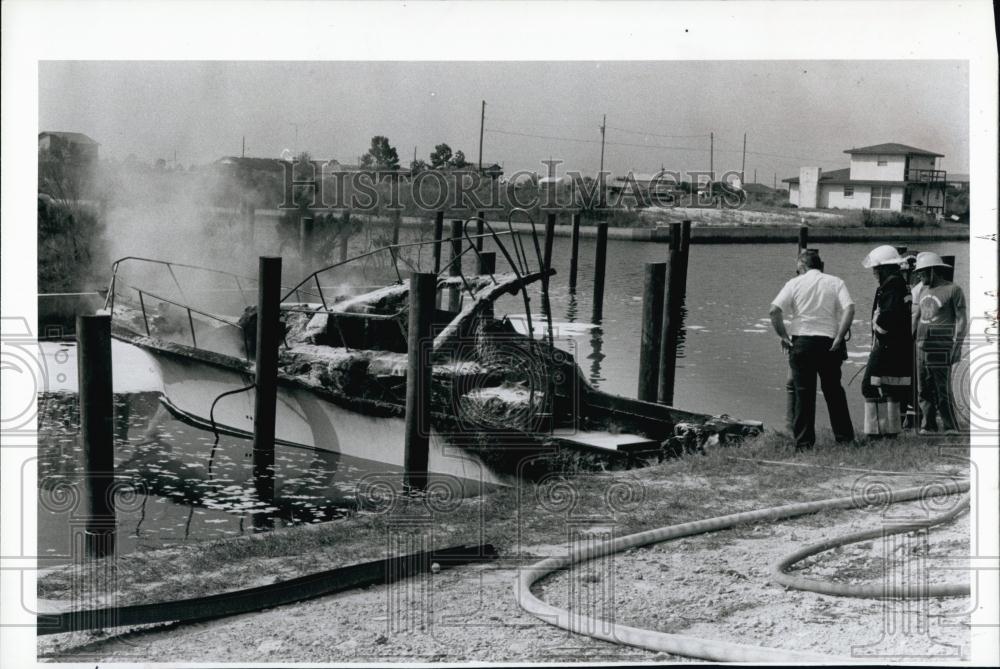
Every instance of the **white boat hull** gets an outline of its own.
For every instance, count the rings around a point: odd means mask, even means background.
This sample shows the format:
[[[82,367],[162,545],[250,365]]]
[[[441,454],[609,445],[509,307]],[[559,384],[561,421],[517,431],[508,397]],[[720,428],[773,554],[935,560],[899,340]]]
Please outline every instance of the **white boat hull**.
[[[287,445],[329,451],[383,465],[386,472],[401,472],[403,467],[404,421],[402,417],[374,417],[341,407],[305,389],[279,385],[276,408],[276,440]],[[196,422],[208,425],[213,421],[220,430],[246,436],[253,435],[254,389],[219,397],[224,393],[248,386],[254,381],[251,375],[174,355],[158,353],[150,351],[158,366],[164,394],[172,410]],[[428,472],[459,478],[466,483],[504,485],[504,480],[486,466],[476,454],[451,444],[445,437],[431,429]]]

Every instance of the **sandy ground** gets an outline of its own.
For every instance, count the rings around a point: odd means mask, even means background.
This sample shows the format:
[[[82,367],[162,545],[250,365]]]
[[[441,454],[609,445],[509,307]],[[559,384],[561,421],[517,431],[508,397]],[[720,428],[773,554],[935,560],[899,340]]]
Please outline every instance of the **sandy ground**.
[[[872,509],[824,513],[774,524],[750,526],[658,544],[579,565],[541,581],[534,591],[546,601],[620,623],[704,638],[859,657],[871,662],[956,661],[969,658],[968,597],[900,602],[842,598],[784,589],[769,580],[770,565],[795,549],[828,537],[883,525],[881,512]],[[491,564],[460,567],[386,586],[378,586],[266,611],[199,624],[41,637],[38,650],[40,659],[63,661],[375,662],[569,661],[638,662],[674,661],[683,659],[566,633],[523,612],[516,603],[512,589],[518,561],[512,558]],[[931,530],[925,540],[904,535],[870,541],[820,554],[798,565],[797,575],[854,583],[879,583],[886,573],[925,576],[931,582],[960,582],[965,574],[945,570],[942,557],[969,554],[969,519],[965,514],[951,524]],[[565,544],[523,547],[533,560],[566,551]],[[891,506],[893,519],[924,517],[925,511],[917,504]],[[610,528],[584,523],[567,525],[567,530],[604,539]]]

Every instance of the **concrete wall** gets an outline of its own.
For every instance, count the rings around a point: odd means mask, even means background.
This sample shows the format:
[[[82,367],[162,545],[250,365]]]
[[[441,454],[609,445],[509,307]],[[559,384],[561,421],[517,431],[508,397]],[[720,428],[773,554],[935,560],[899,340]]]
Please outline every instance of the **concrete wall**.
[[[799,200],[798,206],[802,208],[817,208],[819,205],[819,187],[818,182],[822,173],[821,168],[817,167],[800,167]]]
[[[793,184],[789,184],[789,203],[798,206],[799,204],[799,188],[798,184],[791,183]]]
[[[905,155],[858,155],[851,155],[850,176],[851,180],[903,181],[905,170]],[[877,165],[880,159],[888,164],[881,166]]]
[[[852,196],[848,197],[844,195],[844,185],[831,185],[824,187],[824,196],[825,206],[829,208],[852,209],[868,208],[870,204],[870,188],[866,186],[854,186],[854,192]]]

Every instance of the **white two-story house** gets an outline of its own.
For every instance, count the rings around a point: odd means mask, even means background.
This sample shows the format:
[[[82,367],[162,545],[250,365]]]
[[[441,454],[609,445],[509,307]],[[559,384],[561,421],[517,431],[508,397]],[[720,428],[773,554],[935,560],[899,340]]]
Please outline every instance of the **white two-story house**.
[[[799,207],[814,208],[870,209],[901,212],[912,211],[934,215],[943,214],[947,181],[946,171],[937,169],[937,158],[943,158],[941,154],[897,143],[888,143],[845,150],[850,156],[850,168],[824,172],[819,167],[802,167],[798,178],[783,179],[789,186],[789,202]]]

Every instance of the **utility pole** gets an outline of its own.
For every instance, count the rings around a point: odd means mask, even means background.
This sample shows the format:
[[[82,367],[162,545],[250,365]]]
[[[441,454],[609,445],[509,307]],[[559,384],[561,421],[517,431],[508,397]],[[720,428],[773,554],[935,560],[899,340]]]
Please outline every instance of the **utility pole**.
[[[601,149],[599,175],[599,189],[600,187],[599,202],[600,206],[603,207],[605,200],[604,162],[605,148],[606,120],[606,114],[604,114],[602,120],[602,124],[600,128],[601,134]]]
[[[714,167],[714,132],[710,132],[710,180],[713,181],[715,180]]]
[[[415,164],[417,160],[417,146],[414,146],[413,163]]]
[[[754,172],[754,184],[757,184],[757,171],[755,167]]]
[[[777,190],[776,181],[776,172],[774,175],[773,189],[776,190]]]
[[[242,139],[242,148],[241,157],[245,158],[245,136],[243,136]]]
[[[743,140],[743,147],[741,167],[741,182],[745,184],[745,168],[746,146],[747,135],[748,134],[744,133]]]
[[[483,99],[481,109],[481,121],[479,141],[479,147],[478,168],[480,175],[482,172],[482,159],[483,139],[485,115],[485,109],[486,103]]]

